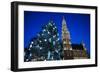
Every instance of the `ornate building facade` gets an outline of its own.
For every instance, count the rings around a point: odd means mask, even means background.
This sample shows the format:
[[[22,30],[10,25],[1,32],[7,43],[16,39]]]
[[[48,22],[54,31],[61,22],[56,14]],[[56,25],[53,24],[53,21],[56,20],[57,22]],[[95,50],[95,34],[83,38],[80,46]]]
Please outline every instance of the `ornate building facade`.
[[[78,44],[72,44],[71,41],[70,32],[69,32],[65,18],[63,16],[62,25],[62,35],[63,47],[63,51],[64,55],[63,59],[67,60],[68,59],[81,59],[88,58],[87,52],[86,51],[85,44],[84,43]]]

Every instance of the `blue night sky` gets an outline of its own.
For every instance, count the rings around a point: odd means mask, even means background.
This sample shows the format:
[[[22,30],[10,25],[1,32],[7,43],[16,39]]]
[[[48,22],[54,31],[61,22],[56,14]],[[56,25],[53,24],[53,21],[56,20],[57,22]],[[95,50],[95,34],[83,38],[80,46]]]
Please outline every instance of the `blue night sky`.
[[[64,15],[67,25],[68,29],[70,33],[71,39],[71,43],[79,44],[83,41],[84,42],[87,49],[88,54],[90,54],[90,15],[88,14],[84,14],[68,13],[55,13],[51,12],[53,13],[49,12],[36,12],[28,11],[24,11],[24,48],[28,46],[31,39],[31,38],[36,37],[38,33],[42,30],[42,26],[47,25],[50,20],[54,20],[53,21],[58,29],[58,33],[60,34],[59,36],[61,40],[61,35],[62,29],[61,31],[62,25],[62,19]]]

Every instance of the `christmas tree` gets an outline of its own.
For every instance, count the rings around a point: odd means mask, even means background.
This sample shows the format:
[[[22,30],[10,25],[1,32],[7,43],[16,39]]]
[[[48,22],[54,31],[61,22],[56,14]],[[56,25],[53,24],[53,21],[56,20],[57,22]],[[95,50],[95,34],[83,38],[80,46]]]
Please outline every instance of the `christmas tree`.
[[[34,37],[30,42],[28,49],[25,49],[24,61],[28,61],[26,62],[31,61],[37,61],[52,60],[59,60],[63,59],[62,44],[59,38],[59,35],[57,27],[56,27],[54,22],[52,21],[51,21],[41,29],[43,30],[41,31],[37,34],[36,38]]]

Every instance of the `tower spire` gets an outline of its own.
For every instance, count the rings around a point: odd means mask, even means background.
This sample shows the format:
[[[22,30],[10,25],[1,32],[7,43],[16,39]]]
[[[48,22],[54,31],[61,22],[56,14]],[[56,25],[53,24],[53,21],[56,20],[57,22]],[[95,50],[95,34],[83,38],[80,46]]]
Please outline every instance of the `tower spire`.
[[[62,24],[62,34],[63,46],[64,50],[71,50],[72,49],[71,46],[70,38],[70,34],[68,30],[66,21],[63,15]]]

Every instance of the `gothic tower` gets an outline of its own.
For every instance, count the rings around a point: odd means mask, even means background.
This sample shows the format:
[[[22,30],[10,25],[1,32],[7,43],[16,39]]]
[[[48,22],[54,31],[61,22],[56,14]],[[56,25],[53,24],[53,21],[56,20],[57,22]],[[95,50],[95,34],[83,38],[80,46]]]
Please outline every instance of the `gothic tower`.
[[[65,18],[63,16],[62,25],[62,37],[63,45],[64,55],[64,59],[72,59],[73,58],[72,51],[71,43],[70,38],[71,40],[70,36],[70,32],[68,30]]]

